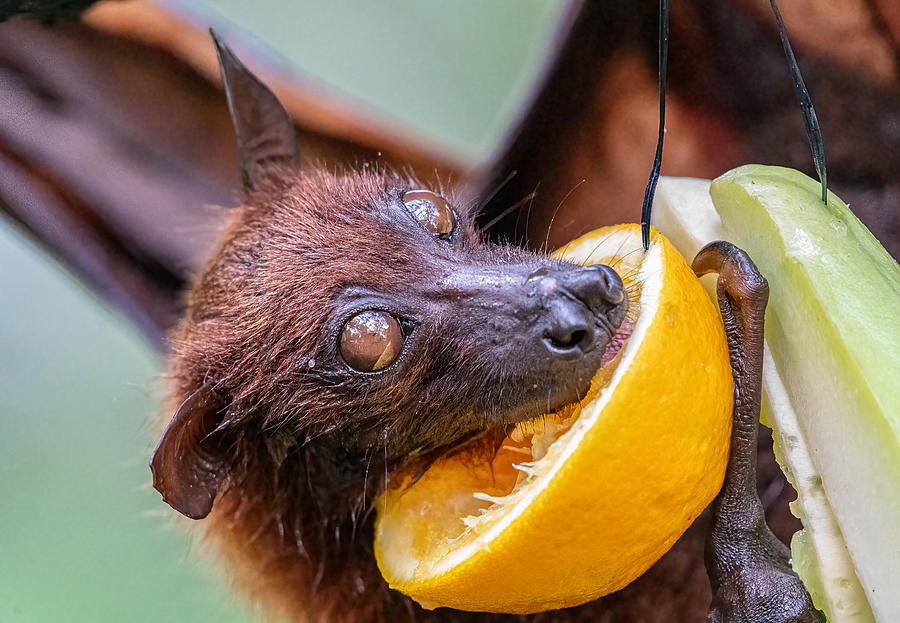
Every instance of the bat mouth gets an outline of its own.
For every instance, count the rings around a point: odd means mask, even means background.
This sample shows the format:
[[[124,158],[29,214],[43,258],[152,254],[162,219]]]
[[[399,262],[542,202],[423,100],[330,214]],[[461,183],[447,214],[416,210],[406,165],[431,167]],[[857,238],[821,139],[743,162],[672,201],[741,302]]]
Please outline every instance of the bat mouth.
[[[603,349],[597,367],[588,370],[576,388],[563,387],[562,395],[555,401],[547,404],[545,410],[539,414],[521,418],[511,426],[510,430],[518,426],[539,420],[558,412],[567,410],[581,403],[588,402],[590,394],[595,393],[596,385],[603,382],[602,378],[608,378],[616,367],[615,360],[627,342],[633,331],[635,322],[631,316],[623,315],[619,325]]]
[[[612,364],[633,332],[637,305],[630,305],[627,295],[619,304],[605,311],[591,314],[591,339],[587,339],[578,331],[572,333],[565,344],[546,338],[551,355],[557,362],[532,377],[535,394],[543,392],[543,399],[525,401],[517,408],[511,409],[512,421],[519,423],[548,415],[584,401],[595,382],[595,378],[605,374],[604,369]]]
[[[625,316],[617,330],[607,345],[602,356],[600,366],[602,368],[611,362],[621,350],[632,333],[634,326],[634,320],[629,316]]]
[[[415,418],[410,412],[418,406],[403,410],[411,425],[386,443],[389,456],[399,464],[414,457],[452,452],[472,439],[499,432],[503,436],[519,425],[577,406],[588,396],[602,367],[611,365],[632,332],[633,322],[628,318],[637,308],[619,273],[604,264],[579,265],[557,262],[535,269],[531,263],[498,266],[462,265],[441,279],[436,290],[427,299],[430,314],[418,339],[430,339],[433,350],[426,377],[429,382],[428,393],[418,404],[429,404],[433,414],[429,419]],[[442,319],[443,324],[430,322],[432,317]]]
[[[506,385],[490,395],[502,397],[504,404],[489,398],[476,406],[473,422],[478,422],[472,434],[479,435],[490,429],[499,430],[507,434],[518,426],[525,426],[558,413],[572,410],[595,394],[597,386],[609,378],[616,366],[617,357],[632,334],[639,306],[626,295],[610,308],[583,310],[584,316],[569,326],[575,329],[556,337],[543,336],[536,347],[534,339],[530,341],[531,349],[511,349],[503,355],[505,360],[518,367],[518,372],[513,376],[497,381]]]

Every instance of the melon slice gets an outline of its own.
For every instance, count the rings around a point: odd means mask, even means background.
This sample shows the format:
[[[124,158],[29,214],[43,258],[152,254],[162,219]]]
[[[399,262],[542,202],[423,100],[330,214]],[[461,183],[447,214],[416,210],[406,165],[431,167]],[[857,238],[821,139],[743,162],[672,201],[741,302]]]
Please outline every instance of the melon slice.
[[[839,199],[831,194],[827,207],[821,203],[818,183],[793,170],[752,165],[736,169],[715,180],[662,179],[657,197],[655,223],[688,257],[712,238],[728,239],[748,251],[770,283],[771,297],[767,314],[763,417],[775,430],[776,456],[799,493],[792,510],[804,520],[805,528],[793,540],[794,567],[811,590],[816,605],[827,612],[830,621],[900,621],[900,508],[900,387],[894,381],[900,366],[900,268]]]

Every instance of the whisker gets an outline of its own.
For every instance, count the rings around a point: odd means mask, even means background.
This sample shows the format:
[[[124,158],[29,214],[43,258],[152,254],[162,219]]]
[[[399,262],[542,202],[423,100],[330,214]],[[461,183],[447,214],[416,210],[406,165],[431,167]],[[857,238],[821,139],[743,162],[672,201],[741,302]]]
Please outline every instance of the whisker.
[[[561,207],[574,192],[582,185],[587,182],[584,178],[574,185],[559,202],[552,215],[547,231],[544,244],[542,248],[545,253],[549,246],[549,238],[554,222]]]
[[[363,486],[362,509],[364,511],[366,510],[367,490],[368,477],[373,453],[367,450],[366,454],[367,456],[366,468],[365,469]]]
[[[532,200],[538,191],[536,190],[504,210],[488,222],[483,228],[485,231],[490,229],[494,225],[514,211],[521,207],[525,203]]]
[[[536,195],[536,190],[530,198],[526,212],[525,231],[525,238],[527,241],[530,228],[530,217],[533,207],[533,201]]]
[[[388,469],[387,446],[387,441],[389,425],[384,427],[383,440],[384,470],[384,486],[386,486],[388,481]],[[383,513],[386,509],[386,495],[384,498],[384,505],[382,511]]]
[[[494,189],[480,202],[479,212],[493,200],[496,196],[517,174],[517,170],[512,170],[502,181],[498,183]],[[492,224],[497,221],[493,218],[490,223],[483,228],[488,230]]]

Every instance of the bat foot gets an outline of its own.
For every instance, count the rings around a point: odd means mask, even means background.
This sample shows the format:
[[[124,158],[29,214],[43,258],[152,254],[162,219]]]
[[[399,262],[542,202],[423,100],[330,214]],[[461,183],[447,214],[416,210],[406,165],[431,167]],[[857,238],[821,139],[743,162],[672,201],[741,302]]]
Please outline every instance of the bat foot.
[[[706,545],[705,560],[714,597],[706,620],[710,623],[825,623],[825,616],[815,608],[805,586],[790,566],[788,548],[775,537],[768,527],[756,487],[757,432],[759,423],[764,331],[764,317],[768,296],[768,284],[746,253],[728,242],[716,241],[701,249],[691,266],[697,274],[719,273],[717,293],[730,355],[735,389],[735,397],[730,455],[722,489],[712,504],[712,523]]]
[[[803,583],[791,569],[785,556],[780,565],[767,561],[751,564],[725,577],[714,594],[707,619],[708,623],[826,623],[824,613],[815,608]]]

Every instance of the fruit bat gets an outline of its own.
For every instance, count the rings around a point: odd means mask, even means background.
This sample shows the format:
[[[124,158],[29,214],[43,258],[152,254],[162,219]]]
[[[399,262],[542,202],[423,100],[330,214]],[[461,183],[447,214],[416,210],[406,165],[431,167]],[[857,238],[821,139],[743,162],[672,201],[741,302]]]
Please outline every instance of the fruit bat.
[[[616,66],[640,66],[648,44],[640,38],[650,7],[611,7],[595,4],[573,4],[561,29],[561,44],[549,56],[547,70],[496,164],[471,176],[470,196],[483,198],[479,219],[496,236],[535,246],[567,240],[582,230],[610,220],[634,220],[634,201],[615,203],[598,210],[595,198],[616,193],[570,192],[583,178],[612,180],[607,188],[628,188],[627,172],[615,169],[623,159],[610,124],[621,121],[620,110],[627,101]],[[161,183],[140,185],[123,208],[130,218],[145,208],[139,232],[128,228],[121,203],[91,188],[104,188],[99,166],[93,173],[66,165],[65,157],[49,162],[39,134],[16,117],[4,127],[0,149],[7,178],[21,182],[17,187],[36,200],[25,201],[5,186],[3,207],[60,254],[66,262],[110,299],[122,305],[158,344],[179,315],[186,278],[198,266],[202,241],[191,241],[182,248],[166,243],[165,201],[159,201]],[[713,154],[693,174],[724,170],[729,162],[776,159],[806,165],[806,153],[792,154],[798,143],[782,139],[797,133],[782,131],[787,122],[763,101],[794,96],[789,90],[780,91],[773,80],[749,80],[728,70],[748,47],[760,53],[749,66],[757,77],[784,70],[779,48],[771,46],[772,35],[750,8],[735,12],[710,4],[673,13],[673,48],[682,40],[683,66],[673,63],[671,87],[688,111],[702,112],[707,128],[692,135]],[[639,620],[649,608],[658,613],[662,602],[687,619],[701,616],[705,578],[697,572],[697,537],[691,533],[642,580],[604,601]],[[840,64],[819,60],[822,68],[807,77],[812,88],[838,93],[849,83],[860,96],[852,102],[820,96],[820,116],[827,121],[830,111],[846,123],[840,135],[851,144],[868,118],[890,124],[897,107],[894,86],[841,69]],[[864,146],[838,146],[839,161],[832,166],[834,187],[846,184],[844,195],[872,197],[866,205],[889,205],[896,193],[890,174],[898,150],[890,149],[892,137],[888,132]],[[80,88],[63,76],[45,76],[29,60],[26,51],[42,42],[60,45],[57,33],[15,23],[15,36],[8,34],[3,46],[3,65],[25,79],[5,88],[9,94],[41,103],[36,110],[52,118],[52,108],[44,105]],[[163,171],[173,183],[175,205],[199,204],[204,192],[228,186],[225,166],[197,165],[204,173],[184,181],[171,167]],[[80,49],[114,50],[132,43],[73,25],[63,34]],[[300,135],[333,155],[376,159],[373,151],[306,131]],[[890,249],[897,233],[888,210],[883,220],[869,222]],[[156,57],[154,80],[167,81],[171,60]],[[167,144],[161,149],[189,159],[189,149],[181,144]],[[762,144],[759,128],[766,128],[779,139]],[[583,75],[602,76],[584,90]],[[201,85],[202,98],[213,99],[215,90]],[[609,144],[597,144],[597,137],[612,137]],[[194,76],[190,88],[204,83]],[[517,174],[500,186],[513,169]],[[889,48],[897,46],[882,34]],[[218,145],[205,145],[212,154]]]

